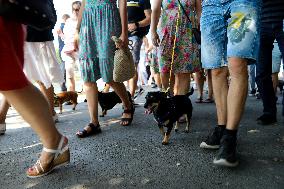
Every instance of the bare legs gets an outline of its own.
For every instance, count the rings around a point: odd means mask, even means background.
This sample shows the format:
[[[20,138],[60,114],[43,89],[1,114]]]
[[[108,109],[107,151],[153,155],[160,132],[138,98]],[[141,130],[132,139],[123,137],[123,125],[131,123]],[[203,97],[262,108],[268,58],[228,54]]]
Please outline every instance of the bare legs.
[[[5,97],[1,94],[0,95],[1,95],[0,102],[0,124],[4,124],[5,122],[7,113],[10,105],[9,104]]]
[[[134,77],[129,80],[128,82],[129,82],[128,84],[130,93],[133,98],[135,94],[135,92],[136,88],[137,90],[138,75],[137,69],[137,65],[136,64],[136,69]]]
[[[68,89],[70,91],[75,91],[75,80],[73,76],[72,78],[68,78],[68,86],[69,84]]]
[[[246,100],[248,89],[248,75],[247,64],[247,60],[239,58],[229,58],[229,69],[231,80],[229,89],[228,93],[227,104],[228,109],[227,110],[227,124],[226,128],[230,130],[235,130],[238,128],[244,108]]]
[[[215,99],[216,107],[217,111],[218,125],[226,125],[227,121],[227,105],[228,85],[228,68],[226,67],[221,67],[223,68],[213,69],[212,72],[212,77],[213,91],[215,95]]]
[[[126,89],[124,84],[123,83],[113,82],[109,82],[108,84],[113,88],[116,93],[120,98],[122,102],[124,107],[126,108],[124,109],[131,110],[133,108],[131,103],[128,97]],[[131,118],[131,113],[123,113],[122,118]],[[122,125],[128,124],[125,122],[121,122]]]
[[[217,69],[212,70],[212,77],[214,94],[219,94],[215,96],[215,100],[216,104],[218,121],[218,125],[226,125],[226,128],[230,130],[235,130],[237,129],[244,109],[247,93],[248,78],[247,63],[246,59],[234,58],[229,58],[229,69],[231,80],[229,88],[228,85],[227,79],[228,75],[228,69],[225,67]]]
[[[179,74],[175,74],[175,80],[174,91],[174,95],[184,95],[188,93],[189,92],[190,84],[191,77],[189,76],[192,74],[188,73],[177,73]]]
[[[196,83],[197,88],[199,95],[198,93],[198,98],[196,99],[200,99],[202,102],[203,97],[203,93],[204,81],[203,70],[200,71],[195,73],[194,75],[195,77],[194,76]]]
[[[30,84],[26,87],[21,89],[15,90],[5,91],[1,91],[8,101],[20,114],[31,126],[34,130],[39,136],[42,142],[44,147],[52,149],[57,149],[57,148],[61,135],[56,128],[50,112],[46,107],[48,107],[48,104],[46,100],[42,95],[40,91],[35,87]],[[40,158],[42,162],[50,162],[52,157],[50,153],[42,152],[42,156]]]
[[[84,85],[84,90],[86,94],[87,101],[90,118],[90,123],[92,123],[95,125],[97,125],[99,123],[98,118],[98,91],[97,84],[94,82],[85,82]],[[129,100],[126,89],[123,83],[111,82],[107,83],[107,86],[112,87],[117,94],[121,99],[124,107],[127,109],[131,109],[131,103]],[[122,118],[130,118],[132,114],[128,113],[123,113]],[[83,129],[87,131],[87,132],[91,131],[92,128],[88,127],[90,126],[87,126]],[[122,123],[120,124],[124,124],[126,123]]]
[[[50,111],[53,117],[54,116],[56,115],[56,113],[54,109],[54,89],[52,85],[51,86],[51,87],[47,89],[44,85],[43,83],[39,82],[38,83],[40,87],[40,89],[42,93],[45,97],[49,103]]]
[[[206,75],[207,79],[208,91],[208,99],[214,100],[213,99],[213,90],[212,79],[212,75],[211,70],[207,70],[207,77]]]

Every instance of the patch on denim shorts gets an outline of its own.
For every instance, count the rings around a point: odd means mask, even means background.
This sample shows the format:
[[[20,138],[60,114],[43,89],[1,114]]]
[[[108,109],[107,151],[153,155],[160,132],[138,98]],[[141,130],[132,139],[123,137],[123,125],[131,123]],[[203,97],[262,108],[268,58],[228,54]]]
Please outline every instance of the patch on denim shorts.
[[[245,37],[247,32],[251,32],[250,27],[253,21],[253,18],[251,14],[249,12],[248,14],[240,12],[237,12],[233,13],[228,26],[229,35],[228,37],[231,43],[233,44],[241,42]]]

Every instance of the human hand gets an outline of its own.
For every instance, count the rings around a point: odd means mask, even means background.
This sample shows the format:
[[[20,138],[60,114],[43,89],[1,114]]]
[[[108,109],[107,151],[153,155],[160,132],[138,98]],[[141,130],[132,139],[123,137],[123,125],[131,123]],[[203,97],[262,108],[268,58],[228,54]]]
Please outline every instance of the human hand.
[[[132,23],[128,24],[128,31],[131,32],[136,30],[137,28],[136,24],[135,23]]]
[[[158,35],[156,31],[151,31],[152,41],[153,45],[157,47],[159,46],[160,42],[159,36]]]
[[[116,43],[116,47],[119,48],[123,48],[127,47],[129,43],[128,36],[123,34],[120,34],[122,35],[118,38],[121,40],[119,43]]]

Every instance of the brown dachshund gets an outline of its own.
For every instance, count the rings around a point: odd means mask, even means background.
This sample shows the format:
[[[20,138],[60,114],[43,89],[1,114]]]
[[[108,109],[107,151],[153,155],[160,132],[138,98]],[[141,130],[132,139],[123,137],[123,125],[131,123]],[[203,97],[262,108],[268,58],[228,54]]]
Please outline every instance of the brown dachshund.
[[[64,102],[68,102],[70,101],[73,105],[72,111],[73,110],[75,110],[77,103],[78,105],[77,101],[77,99],[78,95],[77,92],[69,91],[65,91],[54,95],[54,102],[55,106],[58,105],[60,109],[60,114],[62,114],[62,105]]]

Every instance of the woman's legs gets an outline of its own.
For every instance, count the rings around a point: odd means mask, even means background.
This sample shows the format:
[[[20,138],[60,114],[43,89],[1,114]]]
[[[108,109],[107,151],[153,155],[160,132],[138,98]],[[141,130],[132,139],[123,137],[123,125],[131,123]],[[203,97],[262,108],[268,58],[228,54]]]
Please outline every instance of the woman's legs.
[[[94,123],[92,124],[97,125],[99,123],[98,118],[98,90],[96,82],[85,82],[84,84],[84,88],[86,95],[88,107],[90,118],[90,123]],[[89,128],[88,126],[87,126],[85,129],[87,128],[87,132]]]
[[[70,77],[72,78],[68,78],[68,86],[69,84],[68,89],[70,91],[75,91],[75,81],[74,77]]]
[[[170,74],[168,73],[160,73],[162,86],[163,88],[163,90],[167,90],[169,87],[169,82]],[[175,79],[175,75],[173,74],[172,73],[171,80],[170,93],[172,94],[174,93]]]
[[[61,136],[61,135],[55,127],[55,124],[52,118],[50,111],[46,108],[48,104],[45,98],[43,97],[41,92],[35,87],[30,83],[28,86],[21,89],[6,91],[1,91],[1,92],[9,102],[31,126],[38,135],[42,143],[45,148],[53,149],[57,149]],[[43,151],[40,158],[42,164],[46,164],[50,162],[53,158],[52,154],[47,152]]]
[[[1,95],[0,102],[0,124],[5,124],[6,116],[10,105],[9,104],[5,97],[1,94],[0,95]]]
[[[116,93],[120,98],[126,110],[132,110],[133,106],[132,108],[132,103],[129,98],[127,93],[125,85],[122,83],[120,83],[112,81],[112,82],[107,83],[113,88]],[[131,118],[131,113],[123,113],[122,118]],[[120,123],[123,125],[126,125],[127,123],[127,121],[125,121]]]
[[[51,116],[55,116],[56,114],[55,110],[54,109],[54,89],[52,84],[51,87],[47,89],[44,85],[43,83],[38,81],[37,83],[39,84],[40,88],[41,91],[47,100],[49,104],[51,114],[53,115]]]
[[[202,70],[198,72],[197,71],[194,75],[194,77],[196,84],[197,88],[199,95],[198,93],[198,97],[197,99],[201,102],[203,98],[203,94],[204,80],[203,70]]]
[[[190,84],[191,77],[189,76],[192,74],[188,73],[177,73],[179,74],[175,74],[175,80],[174,91],[174,95],[184,95],[188,93],[189,92]]]
[[[213,100],[213,90],[212,79],[212,75],[211,70],[207,70],[207,79],[208,91],[208,95],[207,99],[209,99]]]

